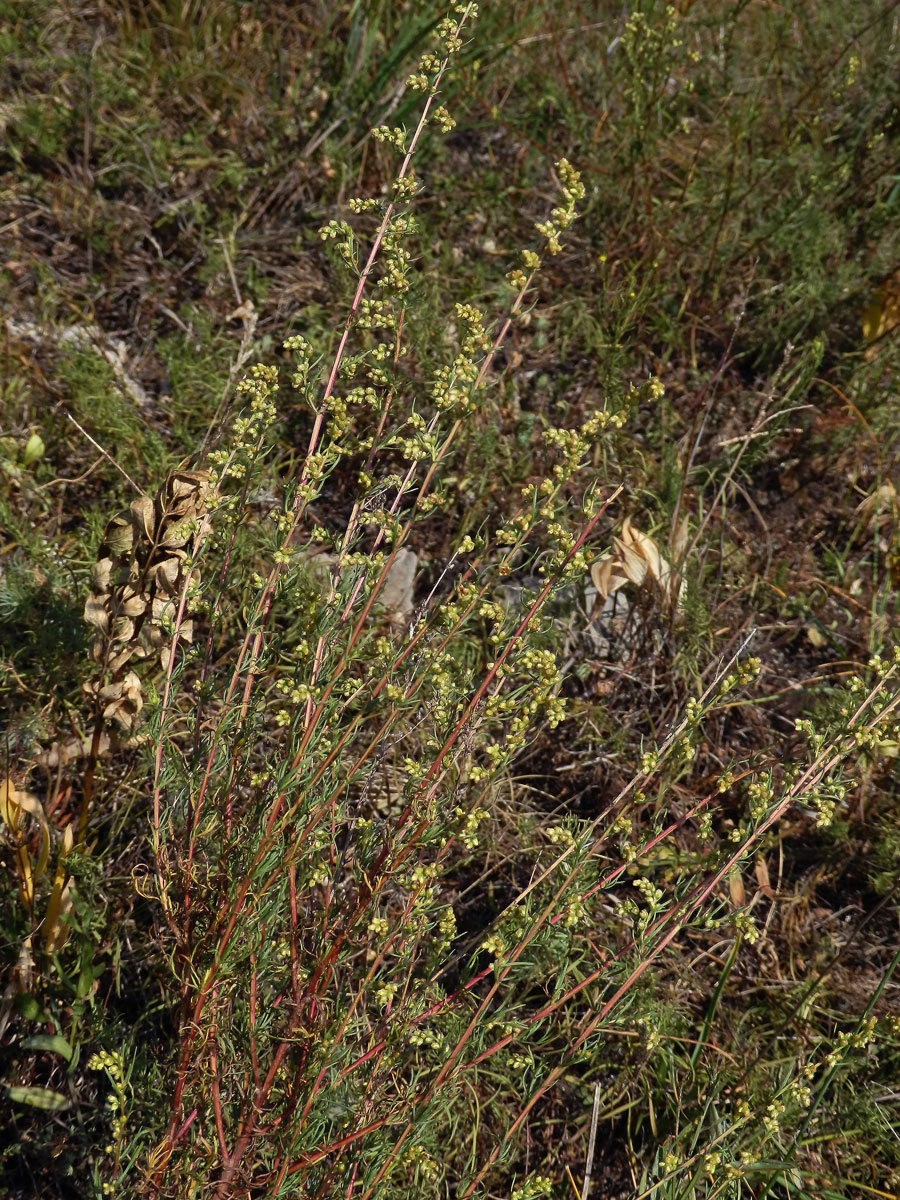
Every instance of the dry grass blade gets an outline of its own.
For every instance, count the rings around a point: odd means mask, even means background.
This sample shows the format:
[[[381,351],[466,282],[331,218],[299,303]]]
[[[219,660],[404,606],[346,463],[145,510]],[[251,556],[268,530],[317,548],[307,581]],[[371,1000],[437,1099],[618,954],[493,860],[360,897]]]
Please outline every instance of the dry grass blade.
[[[588,1200],[592,1176],[600,1109],[601,1085],[598,1081],[594,1086],[592,1112],[583,1184],[581,1192],[581,1200]]]

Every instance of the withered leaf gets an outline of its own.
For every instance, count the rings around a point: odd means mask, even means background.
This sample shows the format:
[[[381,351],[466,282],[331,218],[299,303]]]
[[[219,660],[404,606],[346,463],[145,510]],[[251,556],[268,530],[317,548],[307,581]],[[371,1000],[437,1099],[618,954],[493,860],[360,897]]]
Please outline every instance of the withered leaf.
[[[160,532],[159,541],[160,546],[170,549],[180,549],[186,545],[193,531],[193,522],[189,519],[182,519],[165,526]]]
[[[680,563],[688,549],[690,528],[689,518],[686,514],[679,524],[675,532],[671,542],[672,552],[675,559],[676,563]]]
[[[92,584],[92,591],[96,593],[102,593],[107,591],[109,587],[111,571],[113,563],[111,558],[105,557],[100,559],[93,565],[91,574]]]
[[[90,594],[86,602],[83,616],[85,621],[104,635],[109,629],[109,617],[107,608],[110,598],[108,594]]]
[[[622,567],[612,556],[607,554],[594,562],[591,567],[591,578],[600,597],[604,600],[622,587],[629,581]]]
[[[614,547],[618,554],[621,566],[626,577],[629,581],[639,586],[644,582],[648,569],[648,563],[642,551],[638,549],[619,538],[613,537]]]
[[[175,556],[163,560],[155,569],[154,578],[157,587],[171,597],[177,592],[180,576],[181,561]]]
[[[99,690],[99,698],[104,703],[103,714],[107,719],[113,719],[125,730],[132,729],[135,721],[143,706],[143,700],[140,678],[132,671],[128,671],[121,680],[114,681]]]
[[[203,494],[204,504],[206,500],[205,492],[210,478],[208,471],[200,471],[177,470],[170,473],[167,479],[166,486],[168,493],[175,498],[180,498],[194,493]]]
[[[126,644],[119,644],[117,648],[110,652],[106,665],[110,672],[115,675],[135,657],[138,647],[133,644],[130,643]]]
[[[684,591],[684,581],[665,558],[655,540],[639,531],[627,517],[623,522],[621,536],[613,538],[613,553],[603,555],[591,565],[591,578],[602,601],[629,582],[639,587],[650,582],[668,605],[680,602]]]
[[[117,607],[119,614],[134,618],[143,615],[147,607],[147,601],[145,597],[136,592],[131,588],[127,587],[122,590]]]
[[[105,533],[104,542],[113,556],[119,557],[128,553],[133,545],[134,535],[131,523],[120,517],[114,517],[108,525]]]
[[[133,637],[135,630],[135,625],[133,620],[126,616],[118,616],[113,619],[112,624],[111,637],[114,642],[129,642]]]
[[[154,503],[148,496],[143,496],[131,503],[130,509],[136,532],[147,540],[152,542],[154,525]]]
[[[160,596],[156,596],[153,600],[152,605],[152,617],[154,625],[160,625],[165,621],[166,623],[174,621],[176,615],[177,609],[173,599]]]

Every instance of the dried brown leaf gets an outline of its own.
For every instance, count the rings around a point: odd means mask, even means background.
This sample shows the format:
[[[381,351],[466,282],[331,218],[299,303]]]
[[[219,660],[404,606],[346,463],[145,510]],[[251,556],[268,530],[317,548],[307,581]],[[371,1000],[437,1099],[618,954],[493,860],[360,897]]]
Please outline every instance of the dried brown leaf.
[[[171,524],[166,524],[161,528],[158,540],[159,545],[168,549],[181,549],[187,544],[194,529],[194,521],[188,516],[177,520],[173,520]]]
[[[130,617],[124,616],[117,616],[112,620],[111,640],[120,643],[128,643],[133,639],[135,631],[135,623]]]
[[[689,517],[685,515],[675,531],[672,541],[672,555],[679,564],[687,552],[689,541],[690,528]]]
[[[766,858],[761,855],[757,857],[755,865],[755,873],[756,879],[762,893],[768,898],[774,898],[775,894],[771,884]]]
[[[743,907],[746,903],[746,895],[740,868],[735,865],[729,873],[729,892],[732,903],[737,907]]]
[[[627,580],[639,586],[642,584],[647,574],[648,566],[646,558],[638,547],[625,543],[621,538],[613,537],[613,545],[618,557],[619,565]]]
[[[623,522],[622,535],[622,541],[640,555],[645,561],[647,570],[656,581],[660,580],[661,566],[664,561],[654,540],[636,529],[627,517]]]
[[[100,689],[99,698],[104,705],[103,714],[105,718],[115,720],[124,730],[131,730],[143,706],[142,687],[140,679],[133,671],[129,671],[121,680],[116,680]]]
[[[591,567],[591,577],[599,596],[604,600],[628,581],[640,587],[651,581],[667,604],[679,603],[684,594],[684,581],[664,556],[655,540],[638,530],[627,517],[623,522],[621,536],[613,538],[613,553],[602,556]]]
[[[593,563],[591,567],[591,579],[601,599],[605,601],[609,595],[618,590],[629,581],[618,563],[609,555],[604,555]]]
[[[148,605],[147,599],[132,588],[127,587],[122,589],[117,598],[117,614],[132,618],[136,618],[144,614]]]
[[[100,558],[93,566],[91,575],[92,583],[92,591],[96,593],[102,593],[109,590],[111,570],[113,565],[112,559],[108,557]]]
[[[154,580],[157,587],[168,595],[173,596],[179,588],[181,561],[178,557],[173,556],[166,559],[155,568],[154,575]]]
[[[105,532],[104,543],[113,557],[121,557],[131,551],[134,540],[134,532],[130,522],[123,517],[115,516],[109,523]]]
[[[86,600],[83,616],[85,622],[103,634],[107,633],[109,629],[109,620],[108,605],[111,598],[108,594],[91,595]]]
[[[130,509],[135,531],[148,541],[152,541],[155,519],[154,505],[149,496],[143,496],[131,503]]]
[[[154,596],[152,603],[151,614],[154,625],[159,625],[164,621],[168,623],[174,621],[176,615],[177,609],[176,605],[173,599],[162,596]]]

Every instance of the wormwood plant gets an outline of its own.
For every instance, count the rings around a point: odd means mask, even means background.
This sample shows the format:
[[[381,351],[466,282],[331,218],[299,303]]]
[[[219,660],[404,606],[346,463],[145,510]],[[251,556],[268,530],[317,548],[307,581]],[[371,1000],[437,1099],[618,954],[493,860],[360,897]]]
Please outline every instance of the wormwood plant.
[[[688,807],[669,811],[670,787],[691,760],[707,713],[751,685],[758,665],[742,651],[720,669],[596,820],[553,825],[540,840],[529,881],[483,929],[458,931],[452,902],[456,876],[491,836],[496,783],[541,721],[555,727],[565,716],[549,601],[589,573],[591,539],[618,490],[590,473],[597,451],[625,421],[626,412],[598,407],[577,428],[547,430],[545,475],[523,487],[514,512],[479,512],[407,622],[400,627],[382,600],[400,551],[426,542],[429,524],[454,518],[453,466],[464,431],[478,426],[500,346],[526,310],[542,255],[557,253],[585,191],[568,162],[557,163],[562,198],[509,275],[509,311],[492,327],[471,303],[454,304],[441,340],[447,356],[425,375],[435,350],[409,337],[415,282],[414,155],[426,131],[453,128],[439,93],[476,6],[458,5],[407,84],[425,98],[416,128],[381,127],[373,137],[398,153],[399,167],[387,198],[350,200],[357,227],[335,219],[321,231],[355,284],[351,308],[329,365],[301,335],[289,339],[290,381],[310,413],[309,447],[260,541],[249,603],[233,565],[276,433],[279,369],[259,363],[238,388],[244,409],[207,464],[202,511],[179,510],[174,555],[135,556],[133,537],[95,571],[95,656],[109,671],[108,718],[137,717],[135,620],[151,613],[165,646],[166,682],[147,702],[153,749],[152,840],[156,874],[141,884],[164,914],[177,996],[178,1052],[164,1070],[169,1099],[164,1130],[143,1124],[120,1055],[92,1059],[113,1084],[113,1125],[101,1175],[106,1194],[190,1197],[478,1194],[514,1152],[517,1132],[566,1072],[587,1071],[597,1046],[627,1026],[654,1037],[635,999],[655,960],[687,927],[702,930],[725,920],[722,886],[790,806],[806,805],[827,821],[841,797],[847,760],[889,735],[898,703],[895,661],[874,661],[872,681],[851,684],[838,721],[824,733],[809,726],[809,761],[785,769],[767,758],[735,765]],[[716,1193],[759,1165],[791,1106],[810,1109],[812,1086],[838,1064],[811,1056],[762,1111],[736,1111],[700,1151],[670,1139],[644,1194]],[[708,848],[694,867],[665,882],[654,877],[654,854],[674,833],[689,827]],[[747,813],[721,845],[710,840],[718,799],[743,786]],[[512,1078],[519,1108],[478,1113],[478,1097]],[[607,946],[591,936],[612,896],[622,937]],[[655,800],[657,824],[648,834],[632,835],[631,811]],[[550,1179],[534,1175],[513,1180],[516,1200],[547,1193]],[[145,504],[116,530],[157,529]],[[755,936],[749,914],[732,918],[742,938]],[[187,639],[188,622],[206,626],[206,638]],[[659,383],[648,379],[640,399],[658,398]],[[520,580],[517,602],[500,585]],[[634,899],[616,888],[631,876]],[[840,1050],[860,1048],[863,1029]]]
[[[333,221],[322,231],[358,281],[348,320],[324,386],[306,340],[294,336],[284,346],[297,357],[292,382],[315,411],[307,455],[276,519],[272,568],[259,586],[233,665],[224,676],[211,651],[226,606],[229,554],[275,414],[276,369],[260,365],[240,387],[249,409],[234,425],[232,448],[211,455],[221,499],[211,519],[225,562],[216,596],[203,585],[186,588],[173,626],[176,643],[188,607],[210,616],[208,649],[174,655],[156,716],[154,834],[159,894],[172,933],[181,998],[181,1039],[167,1136],[145,1160],[150,1189],[182,1195],[188,1179],[207,1179],[221,1197],[253,1185],[272,1195],[295,1193],[300,1182],[323,1194],[335,1186],[400,1186],[436,1169],[415,1130],[433,1122],[455,1084],[438,1068],[445,1037],[429,1030],[428,1017],[445,1014],[452,1025],[468,988],[450,1002],[440,979],[454,966],[454,918],[439,885],[460,849],[476,846],[490,780],[523,745],[534,718],[561,719],[557,664],[542,644],[541,607],[554,590],[587,568],[583,545],[604,504],[591,492],[572,522],[564,511],[568,484],[615,415],[597,411],[579,431],[553,431],[546,439],[556,458],[550,478],[524,489],[521,508],[494,531],[463,539],[431,595],[402,634],[377,616],[378,598],[394,560],[417,526],[448,504],[441,476],[463,424],[475,418],[496,351],[523,305],[541,258],[530,248],[508,278],[514,294],[508,315],[491,338],[477,308],[455,305],[456,353],[436,370],[423,399],[412,399],[402,334],[411,270],[413,153],[427,125],[451,129],[453,120],[436,98],[472,6],[459,6],[456,20],[442,21],[440,51],[425,55],[408,85],[426,96],[416,130],[383,127],[373,135],[403,155],[389,201],[351,200],[351,212],[380,219],[365,263],[350,225]],[[545,581],[523,612],[510,612],[492,593],[496,579],[531,561],[542,528],[539,569]],[[537,229],[547,253],[556,253],[583,191],[576,173],[561,161],[562,202]],[[358,486],[343,529],[309,528],[308,511],[352,470]],[[494,658],[472,665],[465,652],[473,627],[486,625]],[[384,817],[371,800],[380,776],[389,776],[402,802]],[[196,658],[196,707],[184,709],[179,688]],[[279,625],[279,611],[294,607],[301,631]],[[311,576],[310,561],[324,549],[328,573]]]

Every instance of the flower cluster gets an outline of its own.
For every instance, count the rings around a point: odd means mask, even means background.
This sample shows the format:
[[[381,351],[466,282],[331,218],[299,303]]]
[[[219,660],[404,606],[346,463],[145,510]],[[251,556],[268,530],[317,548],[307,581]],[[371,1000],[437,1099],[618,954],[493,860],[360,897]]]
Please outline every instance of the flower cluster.
[[[127,1085],[121,1053],[102,1050],[91,1056],[87,1064],[89,1070],[105,1072],[112,1089],[106,1101],[107,1112],[111,1121],[110,1140],[105,1147],[105,1152],[115,1157],[115,1171],[117,1171],[127,1124],[126,1106],[127,1098]],[[112,1195],[115,1190],[115,1184],[107,1180],[103,1185],[103,1195]]]

